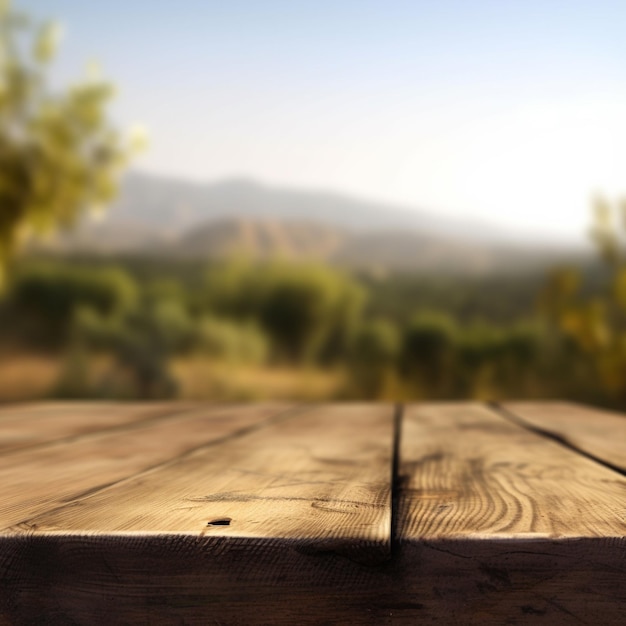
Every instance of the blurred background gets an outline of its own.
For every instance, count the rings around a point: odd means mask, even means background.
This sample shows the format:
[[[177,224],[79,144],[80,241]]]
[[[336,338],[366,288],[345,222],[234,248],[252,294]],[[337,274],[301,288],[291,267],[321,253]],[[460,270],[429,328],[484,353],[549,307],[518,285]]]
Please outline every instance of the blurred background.
[[[626,266],[621,252],[626,215],[626,74],[625,5],[621,0],[496,2],[490,0],[290,2],[279,0],[84,3],[74,0],[0,2],[0,402],[47,398],[262,400],[287,399],[565,398],[626,409]]]

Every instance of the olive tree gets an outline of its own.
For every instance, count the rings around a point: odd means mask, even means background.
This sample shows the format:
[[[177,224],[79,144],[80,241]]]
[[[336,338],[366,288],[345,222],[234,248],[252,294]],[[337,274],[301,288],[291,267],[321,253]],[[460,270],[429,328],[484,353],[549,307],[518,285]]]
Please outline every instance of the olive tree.
[[[114,91],[112,85],[92,76],[62,90],[51,89],[49,77],[50,63],[56,52],[59,28],[53,23],[41,24],[12,9],[8,0],[0,0],[0,290],[4,282],[8,263],[18,247],[27,237],[46,233],[72,225],[86,210],[103,206],[114,197],[119,176],[137,142],[123,136],[110,122],[107,115],[107,108]]]

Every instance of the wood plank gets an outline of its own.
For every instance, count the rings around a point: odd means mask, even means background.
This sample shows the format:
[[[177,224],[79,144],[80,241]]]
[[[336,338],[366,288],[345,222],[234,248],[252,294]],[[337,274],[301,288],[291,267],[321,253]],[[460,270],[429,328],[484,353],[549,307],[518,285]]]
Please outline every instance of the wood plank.
[[[389,463],[390,418],[385,429],[376,417],[362,418],[375,406],[347,407],[318,409],[190,455],[34,517],[0,535],[0,623],[37,623],[44,614],[48,623],[320,624],[451,623],[474,624],[583,623],[622,624],[626,603],[626,485],[620,475],[548,439],[520,427],[481,405],[442,404],[407,407],[399,467],[403,485],[398,494],[395,547],[390,554],[380,517],[389,500],[375,471],[384,460]],[[229,526],[200,526],[209,522],[224,522],[231,517]]]
[[[328,405],[195,453],[158,469],[30,519],[0,539],[0,579],[19,582],[7,584],[0,598],[0,617],[28,619],[38,613],[53,616],[60,623],[118,623],[255,624],[384,623],[391,613],[384,600],[389,590],[387,564],[390,554],[393,407],[386,405]]]
[[[560,623],[592,623],[600,617],[603,624],[622,624],[626,601],[626,480],[618,474],[546,438],[515,425],[485,407],[465,404],[409,405],[404,416],[399,468],[403,484],[398,510],[398,530],[399,554],[396,575],[402,582],[402,592],[397,596],[394,621],[463,623],[516,624],[550,620]]]
[[[159,402],[149,403],[82,402],[48,402],[50,403],[6,406],[0,409],[0,453],[21,449],[119,426],[143,420],[156,418],[184,410],[194,405],[187,403]]]
[[[168,418],[130,424],[110,432],[87,434],[73,440],[20,451],[0,457],[0,483],[3,487],[0,502],[0,528],[6,527],[77,498],[86,492],[90,492],[177,457],[197,448],[251,426],[287,410],[287,406],[279,403],[254,406],[206,406],[172,415]]]
[[[297,541],[251,538],[197,537],[192,540],[190,536],[125,534],[105,535],[39,535],[0,537],[0,624],[85,624],[97,626],[116,624],[203,626],[207,624],[288,626],[299,625],[393,625],[397,611],[386,598],[394,579],[384,565],[356,561],[330,550],[320,550]]]
[[[393,417],[392,407],[383,405],[330,405],[311,409],[297,419],[284,421],[208,449],[200,449],[149,474],[116,485],[31,520],[40,532],[156,532],[191,533],[194,537],[210,532],[228,537],[275,537],[348,542],[352,539],[380,544],[382,550],[389,550]],[[207,522],[215,519],[231,519],[231,524],[207,529]]]
[[[560,402],[542,403],[519,402],[507,403],[502,406],[518,419],[535,428],[550,434],[626,473],[626,417],[622,414],[571,403]]]

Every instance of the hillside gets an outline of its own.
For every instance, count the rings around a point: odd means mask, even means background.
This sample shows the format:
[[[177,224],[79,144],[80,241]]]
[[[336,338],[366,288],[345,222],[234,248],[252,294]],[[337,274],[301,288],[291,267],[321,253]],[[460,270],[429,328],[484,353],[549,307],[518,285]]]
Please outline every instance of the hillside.
[[[219,258],[239,254],[255,258],[319,259],[346,266],[365,269],[468,273],[521,270],[543,266],[580,254],[573,249],[551,246],[533,247],[526,243],[512,241],[510,236],[476,222],[463,223],[445,220],[429,213],[363,201],[337,194],[274,188],[241,179],[204,185],[133,173],[126,178],[119,199],[101,221],[86,219],[74,229],[36,248],[64,254],[82,252],[110,255],[125,253],[191,258]]]
[[[254,218],[278,218],[283,220],[310,221],[358,231],[411,229],[426,232],[484,239],[498,239],[507,235],[480,221],[449,220],[430,212],[413,207],[404,207],[386,203],[374,202],[327,191],[275,187],[247,179],[231,179],[204,184],[133,172],[125,178],[119,198],[109,213],[109,221],[128,220],[158,229],[165,227],[170,232],[180,233],[198,224],[212,220],[237,217]]]
[[[347,233],[331,226],[305,221],[290,221],[273,218],[259,219],[232,218],[217,220],[193,229],[181,238],[177,245],[173,247],[172,252],[182,256],[193,257],[209,257],[216,258],[239,254],[258,259],[276,256],[287,259],[311,259],[328,260],[333,258],[344,246],[348,237]]]

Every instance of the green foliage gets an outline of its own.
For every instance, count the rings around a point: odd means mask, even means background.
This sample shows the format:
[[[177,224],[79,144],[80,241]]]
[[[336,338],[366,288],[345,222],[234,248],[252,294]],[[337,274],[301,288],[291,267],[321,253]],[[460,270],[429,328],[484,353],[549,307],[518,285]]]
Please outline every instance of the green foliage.
[[[312,360],[322,357],[330,361],[344,354],[355,326],[362,312],[365,299],[364,291],[351,278],[323,265],[270,262],[254,265],[242,260],[235,260],[213,267],[207,273],[204,294],[200,307],[221,317],[229,316],[235,319],[255,321],[271,339],[276,358],[289,361]]]
[[[538,302],[552,327],[522,311],[518,318],[503,318],[493,298],[480,309],[466,307],[468,300],[461,298],[456,309],[444,303],[455,300],[456,283],[448,277],[442,285],[416,277],[411,301],[403,299],[411,282],[407,276],[391,276],[377,286],[362,278],[317,265],[288,265],[276,262],[253,265],[244,261],[214,262],[209,268],[183,262],[164,266],[161,260],[122,259],[114,269],[102,259],[84,257],[79,261],[22,261],[0,308],[0,334],[4,345],[42,347],[67,355],[65,372],[56,393],[72,396],[127,397],[167,397],[179,393],[178,376],[185,376],[194,363],[209,363],[208,376],[224,376],[242,363],[264,368],[287,363],[294,372],[312,369],[331,371],[344,386],[338,392],[344,398],[452,398],[568,397],[585,401],[620,404],[626,360],[624,305],[624,269],[612,263],[608,275],[597,274],[593,290],[580,272],[554,273]],[[390,299],[397,295],[396,313],[388,318],[378,313],[391,302],[380,302],[382,289]],[[228,393],[256,370],[251,366]],[[220,394],[219,388],[207,379],[207,389]],[[429,309],[419,301],[443,303]]]
[[[77,309],[73,317],[73,326],[72,330],[77,343],[82,346],[87,345],[92,349],[99,351],[105,351],[115,347],[118,343],[120,338],[124,332],[124,317],[120,315],[116,316],[111,316],[103,315],[86,304]]]
[[[115,357],[114,366],[109,376],[111,385],[123,385],[129,378],[124,394],[132,397],[145,398],[157,398],[174,396],[176,392],[176,384],[169,370],[169,356],[188,345],[191,335],[191,330],[184,310],[167,303],[148,307],[145,303],[135,308],[112,316],[99,314],[91,309],[80,309],[75,319],[74,340],[78,345],[85,345],[92,349],[109,352]]]
[[[363,303],[363,294],[348,278],[324,266],[293,265],[275,265],[267,269],[267,289],[261,304],[260,322],[273,341],[280,356],[293,361],[314,359],[330,348],[329,342],[345,343],[352,330],[352,325],[359,314]]]
[[[594,221],[591,231],[591,235],[609,272],[605,288],[602,292],[590,295],[584,292],[582,278],[578,272],[568,267],[554,272],[541,293],[540,304],[542,312],[578,353],[580,359],[584,359],[591,366],[590,377],[586,382],[586,386],[594,386],[620,405],[626,401],[626,258],[624,254],[624,236],[626,232],[626,203],[622,201],[613,206],[603,198],[597,198],[594,204]]]
[[[204,317],[199,320],[194,337],[194,346],[196,350],[215,358],[237,363],[264,363],[269,353],[269,341],[262,331],[254,324],[210,317]]]
[[[593,223],[589,233],[597,247],[603,259],[610,264],[621,265],[624,261],[624,252],[623,247],[626,228],[626,200],[620,200],[613,206],[603,197],[597,196],[593,204]]]
[[[219,315],[242,319],[253,316],[255,310],[258,310],[264,287],[261,281],[265,278],[258,270],[245,259],[235,258],[223,263],[210,266],[206,271],[201,294],[194,299],[200,309],[213,312]]]
[[[505,337],[503,344],[503,351],[508,357],[513,362],[521,367],[532,364],[539,358],[541,350],[543,337],[545,330],[540,324],[522,323],[513,327]]]
[[[532,272],[513,277],[505,275],[491,275],[471,277],[449,275],[445,276],[405,273],[393,274],[380,279],[367,275],[359,276],[359,281],[368,292],[368,314],[374,317],[384,317],[403,327],[417,311],[445,311],[461,324],[470,324],[478,320],[483,320],[496,327],[507,326],[522,318],[534,316],[536,297],[545,280],[544,273]]]
[[[86,209],[99,207],[113,199],[117,179],[133,147],[108,122],[106,111],[114,90],[110,84],[91,77],[59,94],[50,89],[46,79],[48,65],[57,50],[58,28],[53,24],[38,25],[28,18],[11,10],[5,1],[5,7],[0,13],[0,208],[0,288],[5,279],[7,264],[19,243],[32,234],[38,235],[51,232],[56,228],[70,226]]]
[[[398,331],[395,326],[386,320],[379,319],[362,324],[356,332],[351,351],[352,362],[373,365],[380,364],[387,367],[395,363],[400,352],[400,339]]]
[[[459,335],[457,344],[458,356],[463,367],[469,370],[476,370],[493,361],[501,356],[506,335],[502,330],[483,323],[478,323],[471,326]]]
[[[390,384],[396,368],[400,351],[400,337],[397,328],[386,320],[379,319],[364,323],[356,330],[349,354],[348,361],[356,393],[361,397],[370,398],[377,398],[385,395],[385,390]]]
[[[136,303],[138,295],[136,285],[129,275],[120,269],[111,267],[92,270],[80,267],[46,264],[39,264],[18,273],[10,288],[10,303],[18,328],[22,327],[31,340],[50,346],[59,345],[66,341],[74,315],[79,308],[86,306],[101,314],[110,315],[130,309]]]
[[[69,350],[65,356],[64,365],[61,374],[54,390],[54,396],[57,398],[65,398],[69,399],[89,397],[96,394],[92,394],[89,377],[90,367],[90,357],[89,352],[82,344],[75,344],[70,346]]]
[[[450,373],[457,331],[454,321],[448,316],[442,313],[424,312],[415,316],[405,329],[403,337],[403,346],[402,363],[404,374],[410,378],[424,393],[438,395],[446,385]]]

